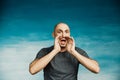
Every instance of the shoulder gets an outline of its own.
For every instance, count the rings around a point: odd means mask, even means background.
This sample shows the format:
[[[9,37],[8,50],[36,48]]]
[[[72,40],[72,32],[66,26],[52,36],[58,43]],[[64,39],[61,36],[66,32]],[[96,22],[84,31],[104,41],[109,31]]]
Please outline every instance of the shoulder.
[[[37,52],[36,59],[39,58],[43,57],[44,56],[50,52],[53,48],[53,46],[49,46],[51,47],[42,48],[38,53]]]
[[[78,47],[75,47],[75,50],[79,52],[86,52],[84,50]]]
[[[53,50],[53,46],[49,46],[51,47],[46,47],[41,49],[40,51],[45,52],[51,52],[49,51]]]
[[[75,50],[80,54],[84,56],[89,58],[88,54],[86,53],[87,52],[82,49],[78,47],[75,47]]]

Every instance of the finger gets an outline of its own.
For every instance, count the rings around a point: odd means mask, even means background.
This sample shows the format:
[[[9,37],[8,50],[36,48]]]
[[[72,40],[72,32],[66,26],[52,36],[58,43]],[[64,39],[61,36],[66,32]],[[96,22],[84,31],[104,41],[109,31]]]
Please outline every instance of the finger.
[[[55,44],[59,42],[58,41],[59,36],[56,36],[55,39]]]
[[[69,40],[70,43],[74,43],[74,38],[72,37],[70,37]]]
[[[74,40],[74,39],[72,36],[68,38],[71,39],[73,42]]]
[[[56,36],[55,40],[56,39],[58,41],[60,37],[61,36]]]
[[[67,39],[67,40],[71,38],[68,36],[66,36],[65,39]]]
[[[73,41],[70,37],[68,40],[69,45],[70,44],[74,43],[73,42]]]
[[[71,37],[73,42],[74,47],[75,45],[75,41],[73,37]]]
[[[69,39],[73,39],[72,35],[71,37],[66,37]]]
[[[71,38],[73,41],[74,43],[74,38],[72,36]]]
[[[56,40],[57,39],[61,36],[56,36]]]

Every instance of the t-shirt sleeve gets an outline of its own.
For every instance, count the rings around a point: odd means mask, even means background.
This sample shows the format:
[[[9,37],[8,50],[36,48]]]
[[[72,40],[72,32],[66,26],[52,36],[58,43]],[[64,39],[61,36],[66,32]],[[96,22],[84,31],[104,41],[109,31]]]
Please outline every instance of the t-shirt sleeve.
[[[89,58],[88,54],[82,49],[76,47],[76,51],[82,55],[88,58]]]
[[[37,54],[35,58],[35,59],[39,59],[46,55],[46,52],[44,48],[40,50]]]

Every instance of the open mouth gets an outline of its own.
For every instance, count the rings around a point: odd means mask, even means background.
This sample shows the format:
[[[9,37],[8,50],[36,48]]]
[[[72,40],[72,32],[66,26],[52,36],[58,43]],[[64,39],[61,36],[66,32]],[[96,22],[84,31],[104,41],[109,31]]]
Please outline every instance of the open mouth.
[[[65,38],[62,38],[60,41],[63,46],[67,41]]]
[[[64,39],[60,40],[66,42],[66,40]]]

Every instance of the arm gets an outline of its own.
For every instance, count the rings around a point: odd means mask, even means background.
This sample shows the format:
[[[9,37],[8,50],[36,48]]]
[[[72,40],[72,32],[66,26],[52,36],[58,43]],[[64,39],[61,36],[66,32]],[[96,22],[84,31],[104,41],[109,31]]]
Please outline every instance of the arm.
[[[51,52],[39,59],[34,60],[29,66],[29,72],[32,74],[34,74],[38,72],[47,66],[47,65],[53,58],[61,49],[58,43],[58,37],[56,37],[55,40],[54,45],[55,43],[54,48]]]
[[[57,53],[57,51],[55,50],[51,51],[50,53],[39,59],[34,60],[30,65],[29,68],[30,73],[33,74],[37,73],[38,72],[44,68],[46,67],[46,66],[52,59]]]
[[[67,49],[69,53],[70,53],[74,56],[75,56],[76,59],[85,67],[89,70],[95,73],[98,73],[100,70],[98,63],[94,60],[87,58],[80,54],[75,50],[75,43],[73,38],[70,38],[68,41]]]
[[[98,63],[94,60],[87,58],[80,54],[75,50],[71,51],[71,54],[75,56],[75,58],[77,58],[79,62],[89,70],[95,73],[98,73],[100,69]]]

